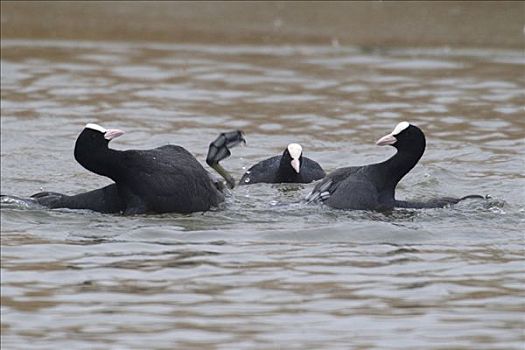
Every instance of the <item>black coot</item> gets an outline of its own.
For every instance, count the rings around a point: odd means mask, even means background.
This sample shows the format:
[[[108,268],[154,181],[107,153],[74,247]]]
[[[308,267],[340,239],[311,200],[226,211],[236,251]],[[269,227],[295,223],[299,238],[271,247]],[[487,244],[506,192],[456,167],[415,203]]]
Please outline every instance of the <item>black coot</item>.
[[[37,202],[48,207],[57,208],[88,209],[103,212],[121,212],[125,214],[158,213],[174,212],[185,213],[204,211],[216,206],[225,199],[217,182],[187,150],[180,146],[168,145],[148,150],[130,150],[122,151],[110,149],[108,145],[111,140],[123,134],[119,129],[107,129],[95,124],[87,124],[77,139],[74,152],[75,159],[85,168],[95,173],[112,179],[115,183],[106,187],[74,196],[68,196],[52,192],[37,193],[31,197]],[[230,175],[217,163],[231,154],[228,149],[245,140],[241,131],[222,133],[210,146],[207,162],[225,177],[231,188],[233,182]]]
[[[249,168],[239,181],[239,185],[247,185],[257,183],[308,183],[322,178],[326,175],[324,171],[318,163],[306,157],[302,157],[302,147],[296,143],[290,143],[282,155],[275,156],[262,161]]]
[[[397,149],[397,153],[389,159],[384,162],[362,166],[349,167],[337,169],[316,185],[314,189],[305,200],[309,202],[316,202],[320,201],[334,208],[343,209],[370,210],[389,210],[395,207],[412,208],[435,208],[457,203],[464,198],[484,198],[480,196],[468,196],[460,199],[447,197],[434,199],[424,202],[395,201],[395,189],[398,183],[417,163],[425,151],[426,142],[424,134],[418,127],[407,122],[400,122],[391,133],[379,139],[375,144],[380,145],[391,145]]]

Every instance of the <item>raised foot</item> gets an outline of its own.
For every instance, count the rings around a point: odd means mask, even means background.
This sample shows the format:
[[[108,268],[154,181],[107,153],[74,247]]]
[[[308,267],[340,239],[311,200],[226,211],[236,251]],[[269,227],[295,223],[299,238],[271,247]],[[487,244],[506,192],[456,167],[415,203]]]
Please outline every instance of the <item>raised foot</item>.
[[[206,161],[208,165],[212,166],[213,164],[217,163],[231,155],[229,148],[232,148],[241,143],[247,144],[246,143],[243,132],[239,130],[223,133],[222,133],[210,144]]]
[[[222,133],[210,144],[206,161],[208,165],[218,172],[226,181],[229,187],[233,189],[235,185],[235,181],[231,175],[219,164],[220,161],[230,156],[231,154],[230,149],[241,143],[247,144],[246,143],[243,132],[239,130]]]

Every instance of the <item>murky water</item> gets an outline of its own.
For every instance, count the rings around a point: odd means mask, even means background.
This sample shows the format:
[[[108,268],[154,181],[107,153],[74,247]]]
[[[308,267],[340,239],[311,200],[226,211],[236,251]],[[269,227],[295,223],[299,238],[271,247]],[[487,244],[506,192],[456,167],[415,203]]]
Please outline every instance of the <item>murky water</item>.
[[[525,96],[525,58],[520,51],[462,50],[382,50],[320,46],[226,46],[3,40],[1,68],[1,193],[29,195],[42,189],[72,194],[106,185],[110,181],[85,171],[73,158],[73,143],[87,121],[127,130],[127,134],[111,143],[114,148],[149,148],[171,143],[183,145],[204,163],[209,142],[221,131],[240,128],[246,132],[249,146],[234,149],[232,157],[222,163],[237,179],[254,162],[281,152],[289,142],[301,142],[307,156],[317,160],[329,171],[342,166],[371,163],[390,157],[394,149],[374,146],[374,141],[388,132],[402,119],[418,124],[427,134],[427,151],[418,165],[398,186],[397,198],[419,199],[442,195],[490,194],[490,200],[465,202],[450,208],[430,210],[398,210],[390,214],[339,211],[300,203],[313,185],[259,185],[236,188],[222,210],[196,214],[124,217],[83,211],[26,209],[3,203],[1,212],[2,294],[2,346],[10,349],[83,348],[286,349],[408,349],[520,349],[525,341],[524,235],[525,225]]]

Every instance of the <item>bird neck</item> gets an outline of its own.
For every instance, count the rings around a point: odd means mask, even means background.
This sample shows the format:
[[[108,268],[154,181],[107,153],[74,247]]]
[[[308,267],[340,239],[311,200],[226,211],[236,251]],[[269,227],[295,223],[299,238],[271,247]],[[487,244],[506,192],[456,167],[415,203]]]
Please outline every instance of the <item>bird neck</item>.
[[[82,151],[75,147],[75,158],[79,164],[88,170],[99,175],[108,177],[115,181],[118,176],[119,155],[120,151],[114,150],[107,148],[96,151]]]
[[[425,147],[424,143],[418,147],[414,147],[410,149],[404,149],[398,150],[396,154],[384,162],[379,164],[382,169],[384,169],[382,173],[385,174],[386,178],[385,181],[395,187],[400,180],[416,165],[424,153]]]
[[[291,159],[286,158],[282,157],[280,161],[279,168],[277,173],[277,177],[276,181],[279,182],[293,182],[300,174],[295,171],[292,167],[290,163]]]

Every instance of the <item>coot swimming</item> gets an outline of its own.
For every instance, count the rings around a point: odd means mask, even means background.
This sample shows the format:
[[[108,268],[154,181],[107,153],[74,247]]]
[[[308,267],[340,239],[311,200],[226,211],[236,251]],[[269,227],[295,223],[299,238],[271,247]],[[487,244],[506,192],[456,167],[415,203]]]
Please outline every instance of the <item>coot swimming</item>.
[[[88,209],[106,213],[121,212],[126,215],[148,213],[165,213],[169,212],[188,213],[208,210],[225,200],[217,182],[187,150],[180,146],[169,145],[147,150],[127,150],[123,151],[111,149],[107,146],[111,140],[123,134],[123,131],[116,129],[105,129],[98,124],[86,124],[76,141],[74,153],[75,158],[84,168],[95,173],[112,179],[115,183],[95,190],[73,196],[69,196],[53,192],[43,192],[35,194],[31,198],[40,204],[52,208]],[[230,187],[234,187],[231,177],[218,162],[231,154],[228,148],[246,140],[240,130],[221,134],[210,146],[207,163],[224,176]]]
[[[322,178],[326,175],[323,169],[317,162],[302,155],[302,146],[296,143],[292,143],[287,146],[282,155],[275,156],[262,161],[249,168],[239,181],[239,185],[246,185],[258,183],[308,183]]]
[[[307,202],[322,202],[331,207],[341,209],[374,210],[380,211],[393,209],[394,207],[411,208],[435,208],[457,203],[461,200],[468,198],[484,198],[476,195],[459,198],[446,197],[433,199],[425,202],[409,201],[399,201],[395,199],[395,189],[398,183],[417,163],[425,151],[426,142],[424,133],[416,126],[405,121],[398,124],[392,132],[381,138],[375,143],[379,146],[391,145],[397,149],[397,153],[386,161],[369,165],[340,168],[327,175],[324,179],[315,186],[313,190],[306,198]]]

